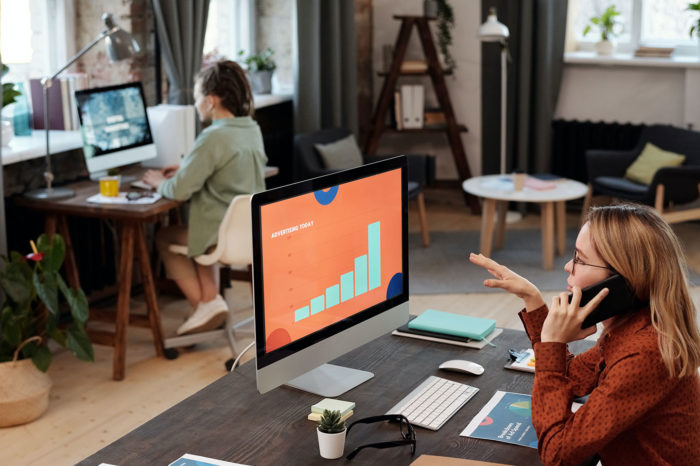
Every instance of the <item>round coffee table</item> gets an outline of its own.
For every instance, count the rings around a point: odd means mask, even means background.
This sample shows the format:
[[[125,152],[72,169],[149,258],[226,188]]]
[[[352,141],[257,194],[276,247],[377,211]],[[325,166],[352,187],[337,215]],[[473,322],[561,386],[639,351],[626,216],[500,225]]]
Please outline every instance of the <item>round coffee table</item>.
[[[505,234],[505,218],[508,201],[537,203],[541,204],[542,256],[543,268],[550,271],[553,267],[555,222],[557,253],[562,256],[565,251],[565,231],[566,227],[565,208],[565,201],[580,198],[586,195],[588,188],[585,184],[572,180],[563,178],[553,181],[555,188],[538,190],[526,186],[522,191],[514,191],[510,175],[487,175],[466,179],[462,185],[463,190],[473,195],[483,198],[483,205],[480,247],[480,252],[489,258],[491,254],[495,212],[498,211],[498,220],[496,224],[496,248],[502,248]]]

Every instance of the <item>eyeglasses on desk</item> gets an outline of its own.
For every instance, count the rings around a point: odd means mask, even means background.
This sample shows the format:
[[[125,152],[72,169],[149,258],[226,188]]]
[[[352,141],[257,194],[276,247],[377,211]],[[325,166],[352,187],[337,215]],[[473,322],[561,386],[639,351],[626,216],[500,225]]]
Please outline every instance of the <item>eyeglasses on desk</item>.
[[[400,414],[389,414],[369,417],[358,420],[350,424],[345,435],[349,435],[351,429],[358,424],[367,424],[384,421],[393,421],[399,423],[399,428],[402,439],[400,440],[372,443],[360,446],[356,448],[345,457],[351,461],[362,449],[371,448],[383,449],[406,445],[411,445],[411,455],[415,455],[416,443],[416,435],[413,427],[405,416]]]

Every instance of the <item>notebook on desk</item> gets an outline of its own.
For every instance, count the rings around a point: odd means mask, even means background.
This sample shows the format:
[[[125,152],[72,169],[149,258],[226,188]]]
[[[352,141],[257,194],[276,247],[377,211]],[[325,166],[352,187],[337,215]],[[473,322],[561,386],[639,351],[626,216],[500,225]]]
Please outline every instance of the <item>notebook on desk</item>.
[[[472,340],[482,340],[495,329],[496,320],[480,318],[440,311],[432,309],[429,309],[408,323],[408,327],[413,330],[429,331],[440,334],[456,336],[468,338]]]

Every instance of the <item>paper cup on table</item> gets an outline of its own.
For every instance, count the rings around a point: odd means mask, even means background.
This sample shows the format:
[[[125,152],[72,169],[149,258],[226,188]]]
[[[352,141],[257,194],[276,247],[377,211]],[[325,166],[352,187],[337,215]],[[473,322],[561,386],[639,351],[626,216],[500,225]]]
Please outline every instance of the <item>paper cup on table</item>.
[[[99,179],[100,193],[103,197],[117,197],[119,193],[120,176],[106,176]]]
[[[527,175],[525,173],[515,172],[513,175],[513,181],[514,191],[522,191],[524,187],[526,178]]]

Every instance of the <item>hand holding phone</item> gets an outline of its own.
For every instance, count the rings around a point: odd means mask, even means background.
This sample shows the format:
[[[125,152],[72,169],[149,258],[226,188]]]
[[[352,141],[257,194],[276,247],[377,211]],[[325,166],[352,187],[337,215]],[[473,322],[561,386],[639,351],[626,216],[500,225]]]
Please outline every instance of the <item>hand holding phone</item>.
[[[648,306],[648,301],[642,301],[637,298],[627,284],[626,280],[620,274],[614,274],[606,279],[583,289],[580,303],[580,307],[584,306],[604,288],[609,288],[609,293],[585,319],[582,323],[581,328],[587,328],[611,317],[635,311]],[[572,295],[569,293],[569,302],[571,302]]]

